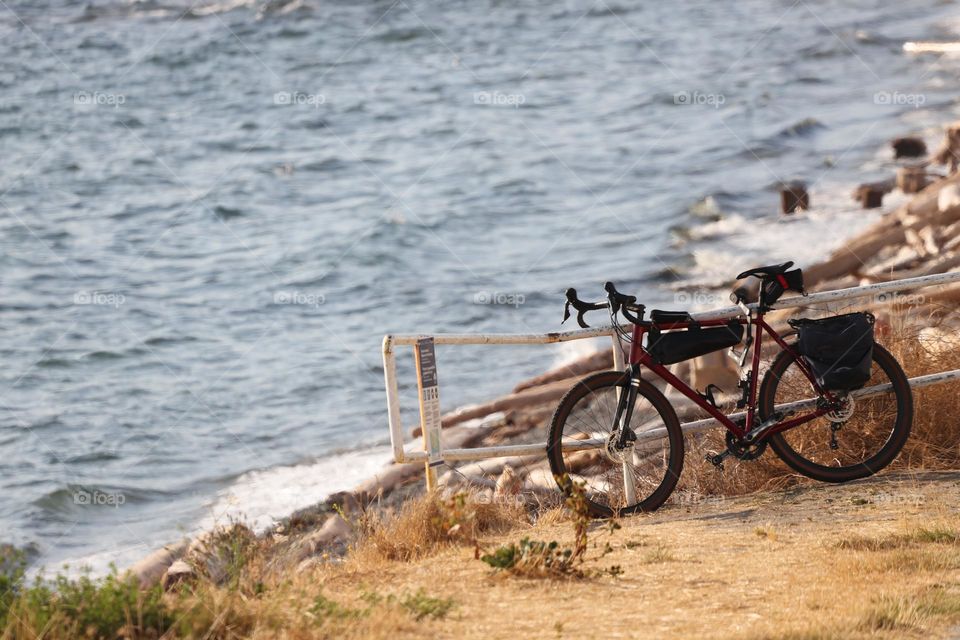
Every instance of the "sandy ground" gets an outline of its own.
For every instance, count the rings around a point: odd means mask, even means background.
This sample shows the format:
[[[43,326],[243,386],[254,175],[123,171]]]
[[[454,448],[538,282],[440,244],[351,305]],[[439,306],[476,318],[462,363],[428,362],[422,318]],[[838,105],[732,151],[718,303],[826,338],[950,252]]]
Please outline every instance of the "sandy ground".
[[[385,594],[421,590],[455,600],[454,610],[444,619],[423,621],[393,635],[474,638],[714,638],[960,637],[960,520],[956,508],[960,498],[960,472],[890,474],[844,485],[808,484],[788,491],[735,498],[713,498],[701,504],[668,508],[657,513],[623,520],[621,529],[611,532],[607,524],[593,524],[585,569],[595,573],[616,564],[622,568],[621,576],[602,575],[580,579],[532,579],[497,573],[475,558],[473,549],[455,548],[414,563],[389,562],[365,569],[360,567],[324,576],[324,591],[348,598],[351,591],[374,589]],[[571,544],[572,523],[560,522],[482,541],[488,547],[528,536]],[[605,544],[613,549],[601,557]]]

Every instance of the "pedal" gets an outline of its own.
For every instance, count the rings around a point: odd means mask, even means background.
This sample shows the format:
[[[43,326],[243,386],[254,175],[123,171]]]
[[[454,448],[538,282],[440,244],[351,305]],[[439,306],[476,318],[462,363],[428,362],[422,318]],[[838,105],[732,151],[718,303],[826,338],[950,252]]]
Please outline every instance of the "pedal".
[[[730,455],[730,451],[725,451],[718,454],[712,455],[706,455],[705,460],[709,462],[720,471],[724,471],[724,467],[723,460]]]

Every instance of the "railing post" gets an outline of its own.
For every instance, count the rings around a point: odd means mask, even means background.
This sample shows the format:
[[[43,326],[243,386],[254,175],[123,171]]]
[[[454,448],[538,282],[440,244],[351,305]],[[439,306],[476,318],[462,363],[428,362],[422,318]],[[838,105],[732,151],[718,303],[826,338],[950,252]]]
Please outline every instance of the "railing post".
[[[396,358],[394,350],[394,341],[392,335],[388,335],[383,338],[382,352],[388,412],[388,421],[392,448],[395,462],[399,464],[404,462],[405,458],[399,399],[399,394],[396,367]]]
[[[621,372],[625,367],[623,351],[618,335],[614,331],[611,335],[613,354],[613,369]]]

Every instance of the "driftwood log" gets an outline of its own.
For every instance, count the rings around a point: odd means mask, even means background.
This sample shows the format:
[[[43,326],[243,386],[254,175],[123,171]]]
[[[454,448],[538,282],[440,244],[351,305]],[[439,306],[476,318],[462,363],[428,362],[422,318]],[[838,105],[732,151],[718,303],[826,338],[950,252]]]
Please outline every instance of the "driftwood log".
[[[938,204],[939,195],[942,190],[960,183],[960,176],[955,175],[931,184],[909,202],[894,212],[886,215],[859,236],[851,240],[834,252],[824,261],[804,269],[804,279],[807,287],[846,277],[852,274],[861,274],[867,262],[871,261],[886,247],[905,245],[905,232],[907,228],[919,229],[931,225],[947,226],[960,220],[960,206],[952,206],[941,211]]]
[[[950,175],[955,174],[960,163],[960,122],[955,122],[945,128],[945,140],[931,158],[931,162],[941,165],[947,165]]]
[[[897,186],[903,193],[910,194],[918,193],[931,183],[930,179],[927,174],[926,169],[924,165],[902,167],[897,170],[896,181]]]

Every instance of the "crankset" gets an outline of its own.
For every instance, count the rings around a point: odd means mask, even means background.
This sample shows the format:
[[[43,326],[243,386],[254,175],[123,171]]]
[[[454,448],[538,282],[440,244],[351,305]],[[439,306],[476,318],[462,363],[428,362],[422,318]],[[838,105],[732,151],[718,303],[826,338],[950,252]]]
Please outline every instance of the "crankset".
[[[753,443],[747,443],[739,440],[734,436],[732,432],[727,432],[725,440],[727,448],[726,450],[718,454],[706,456],[706,460],[722,471],[724,467],[723,463],[726,458],[732,456],[743,461],[748,461],[757,459],[765,452],[767,445],[766,439]]]
[[[728,431],[725,438],[728,452],[733,456],[741,460],[747,461],[757,459],[765,452],[767,445],[766,439],[758,442],[750,443],[743,442],[737,439],[733,433]]]

